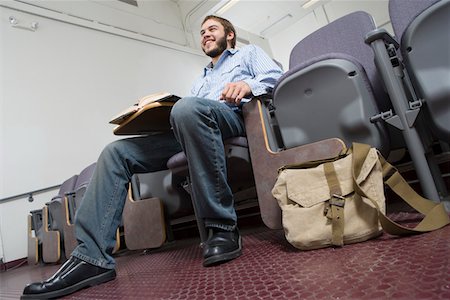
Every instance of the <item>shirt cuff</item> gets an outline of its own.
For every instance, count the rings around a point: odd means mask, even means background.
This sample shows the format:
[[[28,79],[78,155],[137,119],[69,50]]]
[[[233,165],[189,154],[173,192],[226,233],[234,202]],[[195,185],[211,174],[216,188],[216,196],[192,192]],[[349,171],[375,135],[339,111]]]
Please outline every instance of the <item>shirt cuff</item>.
[[[258,81],[251,79],[247,79],[243,81],[245,82],[250,86],[252,93],[253,96],[259,96],[267,93],[267,86]]]

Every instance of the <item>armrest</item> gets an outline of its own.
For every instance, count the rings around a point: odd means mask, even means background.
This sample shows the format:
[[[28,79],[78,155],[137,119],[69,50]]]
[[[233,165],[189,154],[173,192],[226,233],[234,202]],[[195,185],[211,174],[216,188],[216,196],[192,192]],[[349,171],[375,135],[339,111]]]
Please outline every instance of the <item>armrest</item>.
[[[281,217],[281,211],[276,201],[271,194],[271,190],[276,180],[279,167],[289,164],[313,160],[317,160],[336,156],[345,149],[345,144],[339,139],[331,139],[289,149],[280,151],[273,151],[269,146],[267,138],[267,127],[264,121],[264,111],[262,102],[259,98],[255,98],[243,107],[243,111],[251,159],[260,209],[262,218],[267,227],[274,229],[278,229],[282,228]]]
[[[74,220],[75,210],[75,206],[74,201],[75,203],[76,192],[74,191],[69,192],[65,193],[65,196],[67,200],[67,202],[68,216],[67,214],[68,219],[67,221],[71,222],[73,225]]]
[[[265,135],[267,139],[268,146],[272,151],[277,152],[285,149],[285,147],[279,126],[275,113],[276,109],[273,103],[273,98],[271,94],[266,94],[253,98],[250,102],[261,102],[261,115],[262,121],[265,125]]]
[[[399,44],[392,35],[389,34],[386,30],[382,28],[378,28],[368,33],[365,37],[365,43],[369,45],[373,43],[376,40],[383,40],[386,44],[390,44],[394,45],[395,49],[398,49],[400,45]]]

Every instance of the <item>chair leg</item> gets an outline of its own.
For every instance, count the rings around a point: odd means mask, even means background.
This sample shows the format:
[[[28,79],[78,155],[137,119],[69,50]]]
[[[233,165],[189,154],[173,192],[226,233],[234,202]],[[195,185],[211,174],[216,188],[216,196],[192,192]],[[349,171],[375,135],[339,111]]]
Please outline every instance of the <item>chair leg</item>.
[[[276,181],[278,174],[278,169],[285,165],[335,157],[347,149],[342,140],[335,138],[325,140],[277,152],[270,150],[267,137],[268,131],[264,121],[262,101],[258,99],[254,99],[243,106],[244,117],[253,171],[255,179],[259,205],[262,219],[266,226],[272,229],[282,229],[281,216],[281,211],[277,203],[276,199],[272,197],[271,191]]]

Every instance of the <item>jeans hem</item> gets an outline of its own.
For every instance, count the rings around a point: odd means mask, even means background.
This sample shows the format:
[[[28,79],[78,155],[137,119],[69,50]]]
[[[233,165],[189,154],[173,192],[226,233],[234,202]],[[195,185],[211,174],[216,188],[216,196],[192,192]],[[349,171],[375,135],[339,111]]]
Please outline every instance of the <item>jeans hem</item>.
[[[115,269],[115,264],[108,263],[102,260],[94,259],[90,257],[75,251],[71,253],[71,255],[77,258],[95,266],[106,269]]]
[[[211,223],[205,222],[205,227],[208,228],[216,228],[228,231],[233,231],[235,230],[237,226],[235,225],[220,224],[216,223]]]

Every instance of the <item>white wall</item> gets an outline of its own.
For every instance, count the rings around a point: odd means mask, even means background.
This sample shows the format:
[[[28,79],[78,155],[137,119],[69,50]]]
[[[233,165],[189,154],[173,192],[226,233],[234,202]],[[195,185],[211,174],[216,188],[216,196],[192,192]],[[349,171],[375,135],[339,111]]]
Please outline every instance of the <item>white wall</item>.
[[[186,38],[180,16],[180,11],[176,3],[172,1],[164,0],[138,1],[138,7],[115,0],[65,0],[61,1],[49,0],[23,0],[24,6],[29,12],[30,6],[24,3],[29,3],[36,7],[40,7],[89,20],[94,20],[98,23],[110,25],[133,32],[137,32],[145,35],[172,42],[186,47],[188,42]],[[12,0],[1,0],[4,2],[9,2]]]
[[[3,119],[3,110],[4,112],[3,103],[4,96],[3,93],[3,81],[2,79],[4,75],[4,68],[3,63],[4,59],[3,50],[2,44],[3,46],[5,42],[2,35],[0,30],[0,142],[4,141],[3,140],[3,125],[1,125],[1,123]],[[0,260],[3,259],[3,245],[1,227],[2,220],[1,213],[1,207],[0,209]],[[0,191],[3,191],[4,187],[4,183],[1,179],[1,177],[0,178]],[[0,145],[0,158],[3,157],[3,146],[1,142]],[[3,159],[0,159],[0,171],[4,170]],[[0,174],[0,176],[4,176],[2,175],[4,174]]]
[[[108,123],[109,118],[141,96],[163,90],[182,95],[187,94],[191,83],[208,61],[202,54],[188,49],[174,50],[131,38],[127,38],[6,8],[0,6],[0,168],[0,198],[6,197],[57,184],[68,178],[96,160],[104,145],[117,138],[112,134],[113,126]],[[26,213],[41,206],[50,199],[51,194],[38,196],[32,204],[24,199],[0,204],[0,231],[3,238],[3,255],[6,262],[27,256],[26,249]],[[40,26],[36,32],[15,28],[9,25],[9,16],[15,16],[24,25],[36,20]]]
[[[270,44],[273,52],[273,57],[281,63],[285,72],[289,69],[289,61],[290,53],[294,46],[302,39],[325,24],[313,11],[299,21],[294,24],[275,36],[269,39]]]

